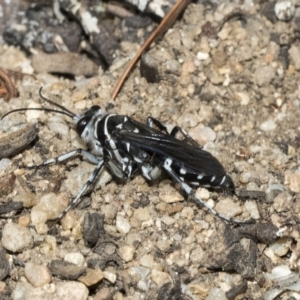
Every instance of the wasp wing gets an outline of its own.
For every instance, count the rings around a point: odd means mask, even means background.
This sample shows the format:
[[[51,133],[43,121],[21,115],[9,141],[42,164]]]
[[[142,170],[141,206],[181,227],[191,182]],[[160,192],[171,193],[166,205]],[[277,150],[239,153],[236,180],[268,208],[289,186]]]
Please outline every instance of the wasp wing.
[[[135,121],[135,125],[139,132],[135,132],[124,130],[114,132],[115,135],[119,142],[128,143],[132,146],[145,151],[155,154],[163,159],[170,158],[185,167],[197,174],[203,174],[206,176],[224,176],[226,173],[222,165],[213,155],[197,146],[188,143],[184,141],[163,133],[155,129]]]

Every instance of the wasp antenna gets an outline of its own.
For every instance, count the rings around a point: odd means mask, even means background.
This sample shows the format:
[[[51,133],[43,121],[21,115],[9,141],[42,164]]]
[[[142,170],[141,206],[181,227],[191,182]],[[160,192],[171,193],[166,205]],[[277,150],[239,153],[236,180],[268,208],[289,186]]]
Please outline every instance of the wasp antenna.
[[[42,95],[42,91],[43,87],[42,86],[39,90],[39,96],[46,102],[59,108],[68,113],[68,115],[72,117],[72,118],[76,116],[77,115],[63,106],[49,99]]]
[[[20,109],[15,109],[8,112],[1,117],[1,121],[2,120],[7,116],[13,113],[22,111],[35,110],[41,111],[52,112],[61,114],[66,115],[72,118],[75,116],[66,112],[52,109],[46,108],[18,108]]]

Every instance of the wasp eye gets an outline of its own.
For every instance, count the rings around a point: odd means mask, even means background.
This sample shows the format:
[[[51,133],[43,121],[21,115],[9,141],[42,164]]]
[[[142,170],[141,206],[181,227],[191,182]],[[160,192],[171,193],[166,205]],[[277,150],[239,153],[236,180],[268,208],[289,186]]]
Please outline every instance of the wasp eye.
[[[89,122],[91,118],[90,116],[86,116],[82,118],[78,121],[76,128],[76,130],[79,136],[81,136],[84,130]]]

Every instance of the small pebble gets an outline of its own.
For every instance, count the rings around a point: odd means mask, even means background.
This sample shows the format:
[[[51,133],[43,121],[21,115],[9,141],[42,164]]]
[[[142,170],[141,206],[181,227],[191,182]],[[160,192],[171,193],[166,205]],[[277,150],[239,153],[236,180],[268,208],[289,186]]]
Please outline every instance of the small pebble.
[[[210,198],[210,194],[208,190],[204,188],[198,188],[196,192],[196,196],[197,196],[206,201]]]
[[[292,192],[299,193],[300,191],[300,174],[296,173],[294,173],[289,176],[289,187]]]
[[[169,185],[165,185],[161,190],[159,194],[159,199],[162,201],[166,203],[174,203],[184,201],[184,197],[179,192]]]
[[[202,248],[199,245],[197,248],[192,250],[190,254],[190,257],[189,257],[193,264],[196,264],[201,262],[204,256],[204,252]]]
[[[145,279],[148,275],[150,273],[150,269],[146,267],[140,266],[135,266],[137,267],[133,267],[129,269],[129,274],[130,272],[131,276],[134,276],[136,274],[138,274],[141,278]]]
[[[294,64],[296,70],[299,71],[300,69],[300,50],[298,46],[299,45],[292,44],[288,52],[291,58],[292,63]]]
[[[249,95],[245,92],[236,92],[237,99],[239,100],[241,105],[248,105],[250,101],[250,99]]]
[[[54,260],[50,263],[49,267],[50,271],[51,271],[52,275],[60,277],[61,279],[70,280],[75,280],[86,271],[86,267],[79,267],[75,264],[64,261],[58,260]]]
[[[45,298],[48,299],[61,299],[84,300],[88,299],[89,291],[85,285],[80,282],[74,281],[66,281],[64,282],[57,282],[56,285],[56,289],[55,293],[52,298]]]
[[[266,122],[261,123],[260,128],[261,130],[266,132],[274,130],[277,126],[275,122],[274,121],[270,119],[271,120],[264,121]]]
[[[275,70],[273,67],[269,66],[261,66],[263,67],[259,67],[254,73],[254,78],[258,86],[262,86],[270,83],[275,77]]]
[[[37,119],[43,117],[41,116],[45,116],[45,113],[43,111],[33,110],[27,110],[25,114],[26,114],[26,118],[28,123],[30,123]],[[33,101],[28,105],[28,108],[41,108],[41,105]]]
[[[137,219],[135,220],[143,221],[147,221],[151,219],[151,217],[149,212],[147,208],[139,208],[135,210],[133,214],[133,218]]]
[[[104,271],[103,274],[103,278],[107,279],[107,280],[113,284],[116,282],[117,276],[116,274],[106,271]]]
[[[56,194],[54,193],[49,193],[43,195],[40,199],[37,205],[32,208],[31,213],[31,219],[32,223],[35,227],[37,232],[40,234],[45,234],[48,230],[48,226],[45,224],[47,220],[57,218],[60,214],[67,206],[69,201],[69,196],[65,193]]]
[[[295,13],[295,6],[294,1],[290,0],[278,0],[274,8],[276,17],[280,20],[283,21],[289,21],[294,17]]]
[[[291,274],[292,273],[290,269],[287,265],[280,265],[275,267],[274,267],[271,272],[272,273],[266,273],[266,277],[273,281],[276,280],[280,280],[280,278],[283,278]]]
[[[77,252],[75,253],[67,253],[64,258],[64,261],[75,264],[76,265],[79,267],[81,267],[83,266],[85,262],[85,258],[84,257],[81,253]]]
[[[150,268],[152,268],[154,264],[154,258],[152,254],[147,254],[143,256],[140,259],[140,264],[145,267]]]
[[[284,193],[280,193],[274,200],[274,204],[273,205],[274,209],[278,212],[283,212],[289,210],[291,206],[292,196],[287,192],[282,192]]]
[[[260,219],[260,216],[257,204],[255,201],[245,201],[244,205],[246,210],[247,210],[251,217],[252,218],[256,220]]]
[[[201,61],[202,60],[207,60],[209,58],[209,54],[204,52],[198,52],[196,56],[197,56],[197,59]]]
[[[89,269],[89,267],[86,271],[86,275],[84,276],[80,276],[77,280],[83,283],[87,286],[89,287],[96,284],[102,280],[104,276],[103,277],[103,272],[99,269]]]
[[[169,216],[165,215],[166,216],[162,216],[161,221],[167,225],[169,225],[169,226],[177,222],[176,221],[174,218],[173,218]]]
[[[21,215],[18,221],[18,224],[24,227],[28,227],[30,223],[30,215],[23,215],[22,217]]]
[[[128,233],[131,228],[131,226],[128,220],[124,217],[120,215],[117,215],[116,220],[116,228],[120,233],[124,233],[124,234]]]
[[[216,134],[214,130],[209,127],[201,127],[197,126],[188,131],[190,132],[189,133],[192,137],[194,139],[201,145],[205,145],[206,143],[215,141],[216,137]]]
[[[6,278],[9,274],[10,270],[10,264],[6,256],[6,252],[0,245],[0,282]],[[1,295],[1,291],[0,289],[0,293]]]
[[[229,217],[234,217],[242,213],[243,211],[240,205],[235,202],[231,199],[229,198],[225,198],[227,199],[221,200],[216,204],[215,209],[220,213],[225,215]]]
[[[228,300],[223,290],[219,288],[215,287],[211,289],[208,296],[207,296],[205,300],[214,300],[218,299],[219,300]]]
[[[128,245],[120,247],[119,252],[121,258],[126,262],[132,261],[135,253],[135,247],[131,245]]]
[[[209,289],[206,283],[202,282],[199,283],[191,284],[190,283],[189,287],[191,291],[195,294],[199,295],[200,299],[205,299],[205,296],[206,298],[209,292]]]
[[[32,248],[33,244],[33,238],[29,229],[18,224],[14,223],[7,223],[4,227],[3,231],[2,232],[2,246],[6,249],[12,252],[19,252]]]
[[[14,300],[20,300],[24,299],[39,300],[35,298],[37,297],[31,297],[31,295],[34,291],[35,289],[32,285],[27,282],[20,282],[22,281],[18,282],[17,283],[11,295],[11,298]],[[43,296],[42,299],[46,299],[44,294],[43,292],[40,296],[42,295]]]
[[[168,273],[156,270],[157,269],[152,269],[151,274],[152,275],[150,275],[153,282],[154,282],[160,287],[166,283],[168,282],[172,282],[172,278],[171,277]]]
[[[276,255],[281,257],[286,255],[290,249],[290,247],[292,243],[292,239],[288,237],[284,237],[277,240],[277,241],[273,243],[269,246],[273,251],[275,254]]]
[[[51,282],[52,281],[52,277],[50,272],[47,266],[41,265],[36,264],[31,262],[27,262],[25,266],[24,271],[25,276],[28,281],[35,287],[39,287]]]
[[[0,160],[0,170],[4,170],[2,171],[6,170],[9,165],[11,161],[11,160],[7,158],[4,158]]]

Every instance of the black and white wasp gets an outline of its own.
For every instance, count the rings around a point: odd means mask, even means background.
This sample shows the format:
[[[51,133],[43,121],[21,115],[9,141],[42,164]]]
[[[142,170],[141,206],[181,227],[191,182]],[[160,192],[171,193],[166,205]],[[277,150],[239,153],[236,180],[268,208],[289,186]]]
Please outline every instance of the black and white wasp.
[[[74,150],[38,165],[30,166],[28,168],[36,168],[65,161],[77,155],[81,155],[96,166],[90,177],[77,195],[55,221],[59,220],[72,208],[77,205],[83,195],[93,183],[98,174],[104,166],[108,168],[113,175],[122,179],[129,179],[139,171],[148,181],[156,180],[160,175],[163,169],[174,181],[178,183],[189,198],[195,199],[198,203],[206,208],[215,216],[226,221],[238,224],[244,224],[245,222],[230,218],[217,212],[195,194],[192,187],[205,187],[227,191],[234,193],[235,189],[234,184],[222,165],[214,156],[200,147],[184,130],[177,126],[169,133],[164,125],[153,117],[148,117],[146,125],[124,115],[112,114],[103,114],[99,106],[93,106],[81,115],[76,114],[64,107],[44,97],[41,93],[42,87],[39,92],[41,99],[62,110],[46,108],[22,108],[13,110],[5,114],[2,118],[13,112],[28,110],[41,110],[63,114],[71,117],[76,124],[76,131],[88,146],[88,151],[81,149]],[[183,135],[184,139],[176,138],[179,133]]]

